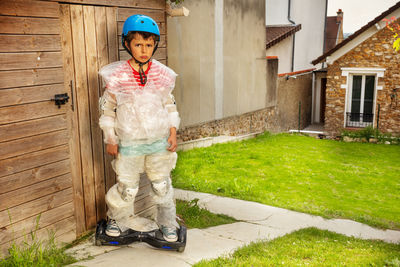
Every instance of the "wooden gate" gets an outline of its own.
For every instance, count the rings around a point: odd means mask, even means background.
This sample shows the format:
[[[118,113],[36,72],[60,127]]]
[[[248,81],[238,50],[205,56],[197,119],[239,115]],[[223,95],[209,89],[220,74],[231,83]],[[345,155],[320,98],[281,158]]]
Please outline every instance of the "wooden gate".
[[[128,55],[123,49],[120,40],[123,22],[128,16],[139,13],[152,16],[160,25],[161,35],[161,42],[155,58],[166,64],[166,34],[165,0],[122,0],[118,1],[96,0],[43,1],[29,0],[1,0],[0,5],[0,222],[0,246],[5,250],[13,239],[17,242],[23,241],[23,235],[34,229],[36,218],[40,215],[38,235],[46,238],[48,229],[55,230],[59,240],[70,241],[83,232],[94,227],[98,220],[105,217],[104,193],[115,183],[115,176],[110,165],[111,158],[105,154],[101,131],[98,125],[98,99],[102,92],[102,82],[98,74],[99,69],[110,62],[127,59]],[[70,98],[66,105],[56,106],[53,100],[55,94],[67,93]],[[139,200],[135,205],[141,210],[147,208],[143,201],[146,195],[146,190],[142,190]]]
[[[71,99],[66,105],[56,106],[54,101],[55,95],[66,93],[71,97],[70,85],[64,78],[58,3],[33,1],[19,1],[1,0],[0,5],[0,171],[0,246],[4,252],[12,240],[20,243],[24,239],[23,235],[36,228],[36,220],[40,214],[38,237],[47,237],[47,230],[57,230],[56,234],[60,240],[73,240],[76,236],[76,228],[74,195],[80,193],[81,189],[72,187],[72,180],[76,174],[70,165],[74,163],[71,135]]]

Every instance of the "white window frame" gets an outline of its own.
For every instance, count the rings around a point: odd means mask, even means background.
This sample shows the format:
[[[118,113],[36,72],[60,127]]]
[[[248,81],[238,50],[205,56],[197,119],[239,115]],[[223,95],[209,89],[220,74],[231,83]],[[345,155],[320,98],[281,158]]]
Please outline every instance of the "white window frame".
[[[378,90],[382,90],[383,86],[378,85],[379,78],[384,77],[385,68],[341,68],[342,72],[342,76],[346,76],[346,84],[341,84],[341,88],[346,90],[345,103],[345,108],[343,116],[343,128],[346,128],[346,121],[347,117],[346,115],[350,108],[352,93],[352,87],[353,81],[352,77],[356,75],[364,76],[369,75],[373,75],[376,77],[375,80],[374,94],[373,105],[373,121],[372,126],[375,127],[376,123],[376,102],[377,94]],[[362,91],[362,95],[366,92]],[[365,79],[363,77],[363,82]],[[363,85],[362,89],[364,89]]]

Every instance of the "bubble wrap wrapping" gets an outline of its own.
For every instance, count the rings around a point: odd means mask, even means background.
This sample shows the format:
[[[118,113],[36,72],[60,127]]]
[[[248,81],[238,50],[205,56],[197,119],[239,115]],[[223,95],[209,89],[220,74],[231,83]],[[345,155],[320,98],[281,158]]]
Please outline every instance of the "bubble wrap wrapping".
[[[119,141],[121,145],[126,146],[141,143],[151,143],[155,141],[169,136],[169,130],[172,126],[178,128],[180,120],[177,112],[173,112],[169,113],[166,104],[171,98],[171,93],[175,85],[175,80],[177,75],[174,71],[153,59],[152,64],[147,76],[147,82],[144,87],[140,86],[136,81],[132,72],[132,69],[127,61],[121,61],[112,63],[102,68],[99,73],[103,79],[106,86],[106,90],[103,96],[104,100],[100,102],[112,101],[116,102],[116,117],[111,119],[110,117],[103,114],[100,118],[100,126],[106,135],[109,133],[110,137],[105,139],[106,143],[115,143]],[[114,128],[112,133],[109,127]]]
[[[117,184],[111,187],[106,196],[106,201],[108,208],[107,216],[111,218],[115,219],[120,227],[130,228],[135,230],[139,230],[140,222],[135,214],[133,205],[135,196],[129,199],[124,198],[124,192],[128,189],[137,189],[139,185],[140,173],[146,172],[149,180],[151,181],[153,190],[150,191],[150,199],[157,207],[157,211],[155,215],[155,220],[158,225],[165,225],[171,227],[178,227],[176,220],[176,210],[173,196],[174,196],[170,174],[171,170],[175,168],[177,159],[177,153],[173,152],[165,152],[142,156],[126,156],[119,154],[117,158],[112,164],[117,175]],[[154,183],[158,184],[165,181],[165,187],[161,195],[154,191]],[[138,190],[133,190],[136,194]]]

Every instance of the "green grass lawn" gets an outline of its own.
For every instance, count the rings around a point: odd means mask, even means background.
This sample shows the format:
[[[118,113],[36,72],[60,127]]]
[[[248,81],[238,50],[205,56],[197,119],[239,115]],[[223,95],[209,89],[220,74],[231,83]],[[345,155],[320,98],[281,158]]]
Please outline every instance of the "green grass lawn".
[[[189,151],[179,152],[179,160],[173,174],[174,187],[253,201],[275,206],[322,216],[329,218],[347,218],[371,225],[385,228],[400,229],[400,146],[394,145],[383,145],[364,143],[347,143],[330,140],[321,140],[304,136],[284,134],[273,135],[266,133],[256,138],[236,143],[218,144],[211,147],[194,149]]]
[[[379,241],[372,241],[353,238],[348,237],[334,233],[313,228],[306,228],[268,242],[260,242],[251,244],[236,251],[230,257],[221,257],[215,260],[203,261],[193,265],[197,267],[222,266],[400,266],[400,245],[390,244]]]

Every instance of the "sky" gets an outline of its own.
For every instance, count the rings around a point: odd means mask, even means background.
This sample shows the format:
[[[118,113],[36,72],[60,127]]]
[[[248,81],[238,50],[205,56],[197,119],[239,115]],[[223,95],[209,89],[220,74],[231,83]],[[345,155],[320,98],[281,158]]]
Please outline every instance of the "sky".
[[[344,12],[343,27],[344,25],[343,33],[352,33],[356,31],[392,6],[396,4],[399,0],[328,0],[328,16],[336,16],[336,12],[340,9]]]

